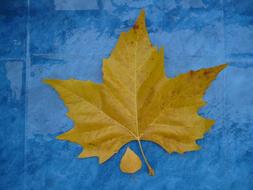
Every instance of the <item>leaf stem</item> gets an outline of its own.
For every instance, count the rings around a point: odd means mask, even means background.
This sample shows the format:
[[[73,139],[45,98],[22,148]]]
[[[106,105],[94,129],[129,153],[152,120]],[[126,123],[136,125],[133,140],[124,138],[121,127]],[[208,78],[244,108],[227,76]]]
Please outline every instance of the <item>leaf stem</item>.
[[[138,140],[138,143],[141,153],[146,164],[148,168],[149,174],[149,175],[154,176],[155,174],[153,169],[149,163],[144,153],[140,140],[138,138],[137,142]]]

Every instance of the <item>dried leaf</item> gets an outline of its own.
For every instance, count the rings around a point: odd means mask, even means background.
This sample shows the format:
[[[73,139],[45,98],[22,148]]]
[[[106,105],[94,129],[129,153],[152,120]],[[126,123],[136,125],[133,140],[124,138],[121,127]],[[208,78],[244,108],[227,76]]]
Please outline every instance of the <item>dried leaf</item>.
[[[136,154],[134,151],[133,151],[128,147],[122,158],[120,163],[120,167],[121,171],[125,172],[126,173],[134,173],[141,169],[142,165],[142,163],[140,159]]]
[[[164,53],[163,48],[159,50],[151,44],[146,28],[144,11],[142,11],[133,28],[126,32],[122,32],[115,48],[112,52],[109,58],[103,60],[103,77],[104,81],[101,85],[89,81],[48,79],[44,82],[50,85],[57,91],[69,110],[67,114],[74,122],[74,128],[67,132],[58,136],[58,139],[70,141],[81,145],[84,149],[79,156],[81,158],[93,157],[94,156],[98,157],[101,164],[117,153],[122,146],[131,141],[137,141],[139,145],[142,155],[151,175],[155,174],[153,170],[144,154],[140,140],[150,141],[156,143],[165,149],[168,153],[175,152],[182,153],[188,151],[198,150],[199,146],[196,144],[196,140],[203,138],[204,133],[214,124],[213,120],[206,119],[198,115],[198,111],[204,104],[203,97],[206,90],[212,81],[216,78],[217,74],[225,68],[225,64],[180,75],[174,78],[167,78],[164,72]]]

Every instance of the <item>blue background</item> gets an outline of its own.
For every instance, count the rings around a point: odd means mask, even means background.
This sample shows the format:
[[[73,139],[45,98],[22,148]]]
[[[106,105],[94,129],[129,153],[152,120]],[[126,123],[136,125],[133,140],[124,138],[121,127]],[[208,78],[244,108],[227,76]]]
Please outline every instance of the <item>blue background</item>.
[[[0,9],[0,164],[0,190],[38,190],[117,189],[126,190],[130,189],[195,190],[253,190],[253,0],[139,0],[71,0],[1,0]],[[145,166],[137,174],[127,175],[120,172],[119,162],[126,146],[121,149],[119,153],[104,164],[99,166],[97,158],[83,159],[76,158],[82,148],[78,145],[64,141],[58,141],[54,137],[72,127],[72,121],[65,116],[66,108],[53,90],[40,82],[44,78],[56,78],[65,79],[72,78],[102,82],[101,68],[102,60],[109,55],[122,31],[127,31],[133,24],[142,7],[146,10],[147,26],[153,44],[165,48],[165,64],[167,76],[172,77],[190,70],[217,65],[227,62],[230,66],[224,70],[212,84],[206,94],[204,99],[209,103],[199,111],[202,116],[214,119],[216,123],[204,139],[197,141],[203,147],[200,151],[183,154],[169,154],[153,143],[143,143],[146,154],[156,172],[156,176],[150,177]],[[130,143],[130,147],[140,155],[136,143]]]

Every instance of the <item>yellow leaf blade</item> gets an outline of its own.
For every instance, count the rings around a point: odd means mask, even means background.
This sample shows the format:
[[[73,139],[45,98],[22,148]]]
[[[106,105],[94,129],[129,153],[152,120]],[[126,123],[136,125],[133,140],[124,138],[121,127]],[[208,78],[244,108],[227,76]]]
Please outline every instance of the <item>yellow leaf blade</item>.
[[[48,79],[43,82],[53,87],[59,94],[62,99],[69,110],[67,114],[74,122],[75,124],[74,128],[67,132],[57,137],[58,139],[63,140],[67,140],[81,145],[85,149],[79,156],[80,158],[91,157],[95,156],[99,157],[99,162],[102,163],[109,159],[113,154],[117,153],[122,146],[128,142],[134,139],[132,135],[119,123],[108,115],[102,108],[102,102],[101,89],[100,85],[90,82],[80,81],[71,79],[69,80],[53,80]]]
[[[203,97],[206,90],[210,84],[216,77],[218,73],[226,67],[226,64],[214,67],[190,72],[164,82],[160,89],[155,92],[150,104],[145,104],[146,106],[141,114],[146,123],[146,124],[142,130],[142,135],[141,139],[155,142],[169,152],[177,152],[182,153],[188,151],[198,150],[199,146],[196,144],[196,140],[203,138],[204,135],[214,123],[214,121],[199,116],[197,112],[204,104]]]
[[[135,23],[134,27],[127,32],[123,32],[120,36],[118,41],[109,58],[103,60],[103,72],[104,86],[106,93],[111,97],[114,93],[118,100],[124,108],[125,112],[130,114],[123,119],[129,129],[137,136],[139,136],[138,125],[138,109],[143,102],[143,96],[147,95],[147,93],[152,85],[165,78],[164,67],[164,54],[163,50],[158,51],[157,48],[153,47],[150,41],[146,27],[145,20],[145,14],[143,10]],[[114,103],[111,103],[111,105],[120,111],[119,107],[116,107]]]
[[[131,174],[136,172],[141,169],[142,165],[142,163],[140,159],[133,150],[131,150],[128,146],[127,149],[122,158],[120,162],[120,168],[122,172]]]

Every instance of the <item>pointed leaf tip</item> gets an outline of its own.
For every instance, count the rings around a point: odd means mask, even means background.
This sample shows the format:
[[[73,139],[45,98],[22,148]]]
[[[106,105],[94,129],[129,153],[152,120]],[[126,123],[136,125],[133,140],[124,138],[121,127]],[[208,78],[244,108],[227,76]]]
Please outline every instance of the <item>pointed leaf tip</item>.
[[[218,66],[220,69],[221,70],[225,69],[228,65],[229,64],[226,63],[222,64]]]
[[[144,9],[142,9],[133,27],[133,29],[146,28],[145,17],[145,13]]]
[[[145,18],[145,10],[143,9],[141,9],[140,13],[140,17],[141,16]]]
[[[57,81],[57,79],[44,79],[41,81],[45,84],[50,85],[55,81]]]
[[[47,84],[49,79],[43,79],[42,82],[46,84]]]

